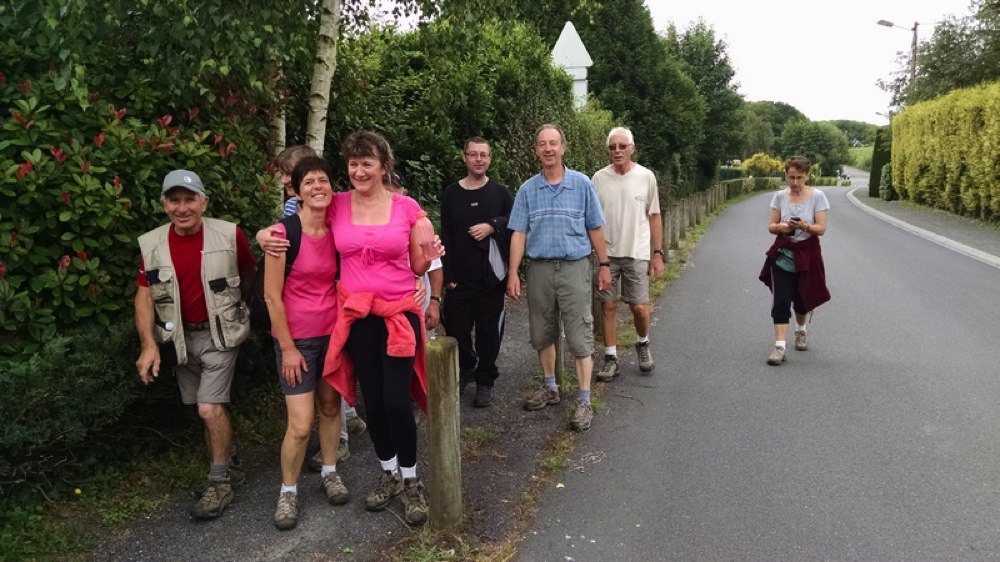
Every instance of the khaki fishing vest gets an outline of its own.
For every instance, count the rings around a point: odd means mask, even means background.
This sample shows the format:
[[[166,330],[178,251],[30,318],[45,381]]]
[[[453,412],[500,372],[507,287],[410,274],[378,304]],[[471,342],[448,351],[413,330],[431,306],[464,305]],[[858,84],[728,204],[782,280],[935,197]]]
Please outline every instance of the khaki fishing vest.
[[[241,281],[238,268],[235,224],[213,218],[203,218],[204,239],[201,276],[207,307],[212,340],[216,348],[223,351],[234,349],[247,339],[250,333],[249,311],[242,299],[240,287]],[[154,336],[158,343],[173,342],[177,352],[178,364],[185,364],[187,360],[183,321],[181,317],[180,292],[170,254],[168,238],[172,225],[168,223],[139,237],[139,243],[155,311]]]

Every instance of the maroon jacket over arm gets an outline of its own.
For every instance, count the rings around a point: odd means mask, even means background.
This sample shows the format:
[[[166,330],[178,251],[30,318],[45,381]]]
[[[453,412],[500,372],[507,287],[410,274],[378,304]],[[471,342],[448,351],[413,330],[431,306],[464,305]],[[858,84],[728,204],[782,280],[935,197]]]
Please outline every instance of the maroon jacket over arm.
[[[788,236],[778,235],[772,245],[766,253],[767,257],[760,274],[759,279],[773,291],[771,272],[772,266],[776,268],[775,261],[779,254],[779,249],[787,248],[793,251],[796,270],[799,274],[799,293],[808,312],[813,310],[831,299],[825,280],[825,269],[818,235],[794,244]]]

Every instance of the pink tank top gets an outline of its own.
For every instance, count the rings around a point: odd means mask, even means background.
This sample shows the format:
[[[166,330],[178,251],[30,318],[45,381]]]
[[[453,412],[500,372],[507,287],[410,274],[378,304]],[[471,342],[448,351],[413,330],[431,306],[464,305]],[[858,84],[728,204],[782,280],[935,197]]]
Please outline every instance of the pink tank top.
[[[303,232],[299,252],[285,281],[282,298],[285,307],[287,322],[292,339],[298,339],[327,336],[331,333],[337,316],[337,304],[335,286],[335,278],[337,271],[334,239],[332,230],[322,237],[314,239]],[[277,226],[283,230],[283,224]]]
[[[352,223],[351,208],[351,192],[335,194],[329,211],[336,247],[341,257],[341,282],[350,292],[370,292],[383,299],[393,301],[413,297],[415,276],[409,265],[409,247],[410,233],[420,208],[416,201],[406,196],[393,194],[389,223],[382,225],[356,225]]]

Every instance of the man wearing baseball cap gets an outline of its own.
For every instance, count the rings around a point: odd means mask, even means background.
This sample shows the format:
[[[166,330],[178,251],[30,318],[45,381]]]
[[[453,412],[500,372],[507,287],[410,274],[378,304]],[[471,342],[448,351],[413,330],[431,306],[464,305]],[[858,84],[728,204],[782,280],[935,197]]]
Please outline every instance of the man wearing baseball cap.
[[[204,217],[208,202],[203,183],[196,173],[185,170],[173,170],[163,179],[160,200],[170,222],[140,236],[141,266],[136,280],[135,321],[141,344],[141,352],[136,364],[140,379],[147,384],[153,382],[162,369],[174,368],[183,403],[196,406],[206,428],[205,434],[211,462],[207,488],[191,509],[191,515],[199,519],[215,519],[232,502],[232,487],[243,482],[244,474],[229,465],[233,436],[231,420],[224,404],[228,404],[238,347],[250,334],[249,314],[246,302],[252,291],[255,261],[245,234],[233,223]]]

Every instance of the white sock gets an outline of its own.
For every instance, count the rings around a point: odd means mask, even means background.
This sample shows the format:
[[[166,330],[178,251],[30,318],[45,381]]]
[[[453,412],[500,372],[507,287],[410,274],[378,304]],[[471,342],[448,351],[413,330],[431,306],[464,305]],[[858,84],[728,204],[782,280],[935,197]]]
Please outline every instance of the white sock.
[[[416,464],[412,467],[400,467],[401,476],[405,479],[411,479],[416,478]]]
[[[775,342],[775,347],[779,347],[783,349],[786,348],[786,341],[784,340],[779,340]]]
[[[336,471],[336,465],[322,465],[321,472],[321,476],[325,476],[328,474],[337,472]]]
[[[647,343],[649,340],[648,334],[647,336],[637,336],[637,343]]]
[[[381,460],[379,461],[383,471],[396,472],[398,468],[398,461],[396,455],[390,459],[385,461]]]
[[[796,321],[796,331],[806,332],[807,328],[806,329],[807,324],[801,325],[799,325]]]
[[[617,347],[615,346],[611,346],[609,347],[605,347],[605,355],[616,356],[617,356]]]
[[[297,484],[289,485],[291,486],[282,484],[281,486],[280,493],[283,494],[289,492],[294,493],[292,494],[297,494]]]

